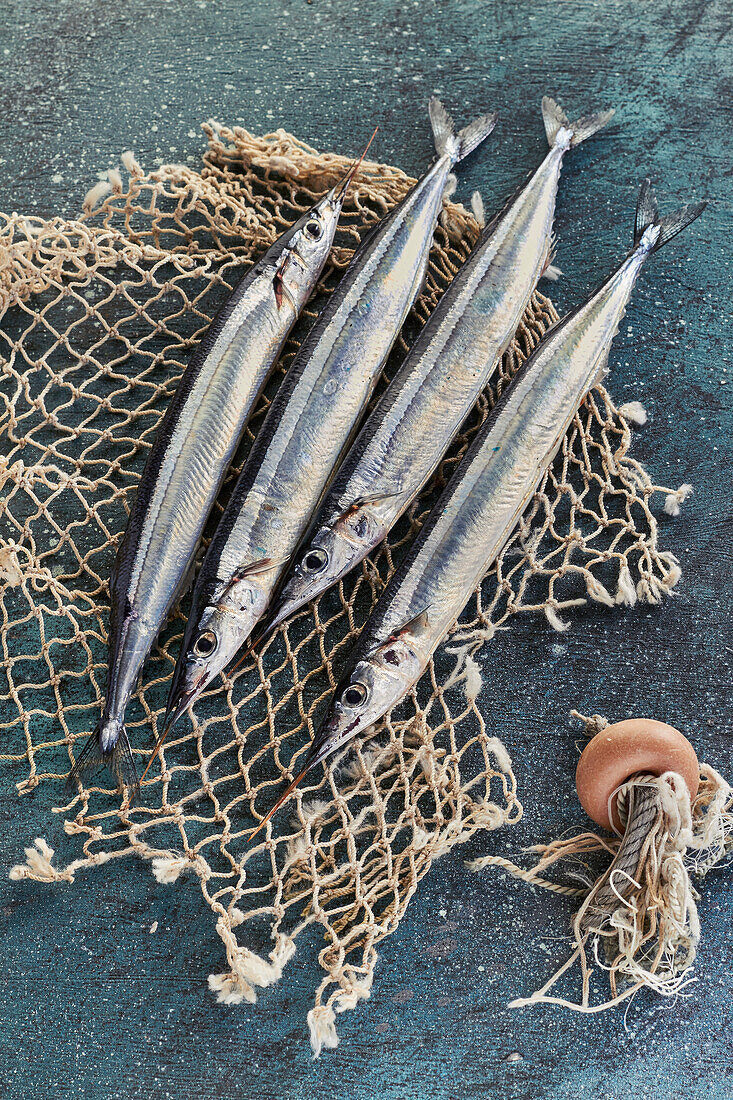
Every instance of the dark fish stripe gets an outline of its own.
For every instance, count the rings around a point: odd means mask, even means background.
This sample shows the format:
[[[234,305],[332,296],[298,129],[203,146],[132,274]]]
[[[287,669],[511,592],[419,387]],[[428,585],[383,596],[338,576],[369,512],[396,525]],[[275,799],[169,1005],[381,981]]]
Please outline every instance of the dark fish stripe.
[[[220,559],[236,522],[242,504],[257,480],[261,467],[279,427],[283,414],[299,384],[303,375],[344,301],[362,276],[363,270],[402,214],[403,209],[412,196],[411,191],[392,211],[367,234],[356,250],[348,267],[298,351],[275,396],[249,453],[245,465],[229,500],[206,555],[197,584],[198,594],[206,600],[220,583],[225,583],[227,578],[218,576]],[[380,276],[378,265],[373,272],[372,279]]]
[[[190,396],[207,362],[211,352],[230,318],[253,284],[267,267],[277,263],[294,231],[294,225],[285,235],[277,240],[270,248],[243,276],[215,316],[195,350],[181,377],[168,407],[162,418],[140,480],[128,523],[113,569],[110,585],[113,601],[125,597],[141,533],[146,520],[150,501],[158,479],[160,468],[166,457],[172,439]]]

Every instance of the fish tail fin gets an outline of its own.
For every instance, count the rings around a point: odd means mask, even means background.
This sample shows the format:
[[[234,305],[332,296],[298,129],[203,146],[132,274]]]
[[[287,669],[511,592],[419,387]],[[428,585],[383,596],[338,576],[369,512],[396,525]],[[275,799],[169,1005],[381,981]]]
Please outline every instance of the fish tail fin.
[[[119,782],[123,784],[129,789],[131,803],[139,792],[139,781],[129,741],[124,724],[120,720],[104,717],[90,736],[69,775],[66,782],[67,789],[71,789],[77,781],[81,782],[105,767],[109,767]]]
[[[454,163],[463,159],[479,145],[493,130],[498,117],[496,113],[491,113],[480,116],[456,133],[453,119],[439,99],[433,95],[429,102],[429,112],[436,151],[439,156],[449,155]]]
[[[649,251],[656,251],[682,231],[702,213],[708,203],[704,202],[687,205],[663,217],[659,216],[658,204],[649,179],[645,179],[641,186],[637,203],[634,231],[634,244],[638,246],[647,231],[652,227],[658,228],[658,232],[650,241]]]
[[[582,117],[574,122],[570,122],[562,108],[555,100],[548,96],[544,96],[542,102],[542,113],[548,142],[551,147],[561,142],[568,146],[573,147],[581,143],[606,125],[614,115],[614,110],[610,109]]]

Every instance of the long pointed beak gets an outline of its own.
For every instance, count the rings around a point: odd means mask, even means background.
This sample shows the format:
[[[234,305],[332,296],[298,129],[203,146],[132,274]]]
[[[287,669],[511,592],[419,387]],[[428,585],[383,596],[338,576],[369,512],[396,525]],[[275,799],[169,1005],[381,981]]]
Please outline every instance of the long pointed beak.
[[[154,750],[142,774],[140,781],[141,783],[154,761],[158,756],[164,743],[170,734],[175,724],[188,708],[198,697],[205,686],[205,683],[183,693],[173,710],[166,713],[163,725],[163,731],[158,739]]]
[[[378,131],[379,127],[376,127],[360,157],[348,171],[345,176],[341,184],[334,189],[333,200],[336,204],[344,200],[348,187],[355,176],[365,157],[372,142]]]
[[[248,847],[254,838],[264,827],[300,784],[311,769],[329,754],[322,751],[322,746],[314,740],[309,748],[304,767],[299,773],[288,785],[265,816],[250,834],[247,841]]]
[[[309,770],[311,765],[309,763],[295,778],[278,798],[274,804],[262,820],[251,833],[247,841],[248,847],[254,838],[264,827],[282,805],[301,782]]]

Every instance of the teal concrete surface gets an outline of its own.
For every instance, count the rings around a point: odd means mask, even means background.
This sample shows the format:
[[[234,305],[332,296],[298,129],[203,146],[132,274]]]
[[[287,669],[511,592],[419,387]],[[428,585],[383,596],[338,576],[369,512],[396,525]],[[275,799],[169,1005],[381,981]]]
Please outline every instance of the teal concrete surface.
[[[502,115],[494,136],[460,171],[459,198],[480,187],[488,210],[497,206],[544,154],[541,94],[554,93],[573,115],[611,104],[618,112],[612,128],[568,157],[558,207],[558,263],[565,276],[551,291],[561,310],[579,302],[628,250],[638,183],[650,174],[664,206],[707,197],[711,205],[695,227],[647,266],[611,355],[609,389],[618,400],[641,399],[650,421],[635,437],[634,453],[662,483],[696,487],[679,518],[661,517],[662,544],[679,555],[685,575],[677,596],[660,607],[609,612],[596,604],[574,616],[572,630],[560,637],[542,621],[517,622],[483,651],[483,714],[512,754],[526,817],[517,828],[481,837],[434,865],[397,932],[383,944],[371,999],[339,1019],[340,1046],[313,1063],[304,1022],[317,976],[317,941],[302,947],[279,986],[263,992],[256,1006],[219,1007],[206,988],[207,974],[223,970],[223,949],[196,884],[158,885],[142,862],[104,867],[56,889],[6,879],[30,838],[44,834],[62,858],[73,853],[44,787],[19,801],[14,791],[23,769],[0,771],[0,909],[3,925],[0,989],[0,1098],[109,1100],[246,1098],[390,1100],[486,1098],[721,1098],[733,1098],[731,872],[721,869],[703,884],[700,906],[703,934],[693,985],[670,1002],[640,995],[627,1008],[585,1018],[560,1008],[507,1009],[508,1000],[533,991],[566,956],[570,903],[490,873],[470,876],[462,859],[488,851],[508,854],[584,823],[572,786],[579,734],[566,720],[571,707],[616,718],[643,713],[675,723],[695,742],[701,757],[731,777],[731,500],[733,375],[730,361],[732,56],[731,5],[723,0],[578,0],[574,4],[536,0],[360,0],[168,0],[7,0],[0,9],[0,209],[42,215],[77,213],[87,187],[129,147],[147,168],[170,160],[196,164],[204,146],[199,124],[210,116],[261,132],[282,125],[321,148],[355,153],[378,123],[375,155],[417,175],[432,158],[425,100],[437,90],[460,121],[493,107]]]

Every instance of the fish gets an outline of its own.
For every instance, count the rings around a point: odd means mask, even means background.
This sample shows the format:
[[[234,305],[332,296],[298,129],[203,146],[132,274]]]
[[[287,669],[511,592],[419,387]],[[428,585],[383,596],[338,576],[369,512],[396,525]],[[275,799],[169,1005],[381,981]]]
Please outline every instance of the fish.
[[[432,656],[512,534],[559,449],[583,397],[606,375],[609,352],[635,283],[646,260],[701,215],[706,203],[692,204],[662,218],[649,181],[645,180],[639,193],[632,251],[588,301],[551,328],[521,367],[481,427],[411,547],[379,599],[358,638],[324,718],[307,750],[301,770],[249,837],[261,830],[310,770],[388,714],[420,679]]]
[[[125,712],[143,664],[168,613],[189,581],[203,529],[249,416],[278,359],[286,338],[315,288],[330,252],[347,189],[359,164],[283,233],[245,274],[212,321],[189,361],[162,419],[144,469],[111,575],[108,674],[102,716],[69,774],[68,785],[108,765],[119,781],[135,793],[140,785],[125,725]]]
[[[483,115],[458,132],[443,105],[433,97],[429,109],[437,157],[432,166],[404,198],[363,240],[321,315],[298,352],[266,416],[205,557],[194,590],[191,610],[169,696],[163,736],[248,640],[254,628],[267,609],[281,577],[350,442],[392,346],[425,281],[430,248],[451,169],[486,138],[497,122],[494,114]]]
[[[542,100],[542,113],[550,150],[540,166],[483,232],[471,254],[446,291],[347,454],[313,524],[313,534],[298,553],[297,561],[258,633],[260,641],[303,606],[334,585],[380,544],[432,475],[511,342],[540,277],[550,261],[555,204],[562,163],[566,152],[606,125],[614,113],[610,109],[570,123],[557,103],[547,96]]]

